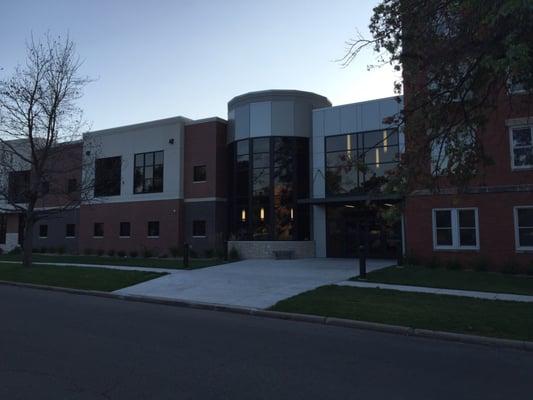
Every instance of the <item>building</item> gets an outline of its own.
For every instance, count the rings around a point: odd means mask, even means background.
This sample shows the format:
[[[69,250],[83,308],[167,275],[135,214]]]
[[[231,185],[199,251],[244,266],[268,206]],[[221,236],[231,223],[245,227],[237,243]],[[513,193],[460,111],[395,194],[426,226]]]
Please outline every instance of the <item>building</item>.
[[[505,92],[500,94],[497,109],[491,114],[481,136],[484,150],[493,161],[492,165],[487,166],[484,174],[480,174],[463,193],[443,182],[438,192],[423,190],[416,191],[407,196],[405,203],[405,235],[406,251],[427,263],[431,261],[443,263],[456,261],[467,267],[480,263],[485,264],[492,269],[500,269],[507,265],[519,270],[533,263],[533,119],[531,115],[531,98],[525,93],[516,93],[511,100]]]
[[[333,107],[326,97],[313,93],[293,90],[267,90],[243,94],[228,101],[228,121],[216,117],[200,120],[178,117],[86,133],[81,142],[65,147],[84,168],[57,177],[58,185],[70,187],[75,194],[76,182],[94,180],[94,189],[77,209],[42,220],[35,228],[35,247],[41,249],[61,247],[70,252],[142,255],[175,255],[187,242],[199,256],[208,256],[227,247],[238,249],[241,256],[271,258],[277,252],[289,251],[296,257],[357,257],[360,244],[366,244],[369,257],[394,258],[401,252],[424,260],[457,261],[466,266],[482,258],[489,259],[496,270],[512,259],[522,266],[533,262],[533,130],[529,96],[516,96],[511,104],[503,97],[499,108],[490,118],[484,145],[495,163],[463,193],[445,185],[439,193],[420,190],[410,193],[406,198],[384,191],[387,173],[395,168],[407,142],[401,130],[385,121],[402,110],[402,98],[387,98]],[[23,220],[14,212],[0,215],[0,248],[7,251],[21,242]],[[52,207],[59,205],[50,194],[41,206]],[[24,179],[23,175],[8,180]]]
[[[245,257],[272,257],[274,251],[292,251],[296,257],[354,257],[362,234],[370,235],[370,255],[378,257],[394,256],[401,234],[399,225],[383,227],[381,213],[398,202],[397,198],[376,193],[387,170],[394,167],[401,149],[402,137],[396,129],[383,123],[384,118],[399,111],[401,105],[393,98],[335,107],[324,97],[313,93],[293,90],[267,90],[237,96],[228,103],[228,121],[217,118],[192,121],[184,116],[86,133],[75,147],[83,172],[74,178],[79,182],[93,182],[94,187],[78,208],[40,221],[35,229],[35,247],[41,251],[60,248],[70,252],[108,254],[170,255],[180,251],[184,243],[190,244],[194,253],[201,255],[222,251],[227,241]],[[8,251],[20,242],[22,221],[14,214],[2,217],[0,245]],[[357,173],[359,161],[363,161],[366,171]]]

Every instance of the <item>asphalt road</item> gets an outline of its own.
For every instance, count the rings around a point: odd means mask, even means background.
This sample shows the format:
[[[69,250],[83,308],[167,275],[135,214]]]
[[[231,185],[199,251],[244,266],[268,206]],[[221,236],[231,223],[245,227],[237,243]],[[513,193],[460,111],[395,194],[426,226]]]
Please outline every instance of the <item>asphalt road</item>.
[[[320,325],[193,309],[139,303],[0,285],[0,399],[305,399],[514,399],[533,399],[533,353],[509,349],[501,349]]]

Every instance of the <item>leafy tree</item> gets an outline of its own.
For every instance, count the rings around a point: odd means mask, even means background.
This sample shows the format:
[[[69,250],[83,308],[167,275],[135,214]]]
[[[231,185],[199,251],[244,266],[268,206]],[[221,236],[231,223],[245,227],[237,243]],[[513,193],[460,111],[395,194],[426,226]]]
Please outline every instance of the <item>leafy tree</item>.
[[[395,190],[408,191],[420,186],[435,188],[440,180],[436,178],[443,175],[452,185],[462,188],[482,173],[491,162],[483,147],[483,135],[488,135],[484,128],[492,112],[503,104],[510,110],[518,103],[532,105],[533,79],[533,0],[382,0],[374,9],[369,25],[371,38],[360,36],[348,43],[348,50],[342,61],[347,66],[365,49],[370,48],[379,54],[377,66],[389,64],[402,74],[403,80],[394,83],[396,94],[404,93],[404,111],[390,120],[405,128],[407,149],[391,182]],[[515,97],[517,90],[522,93]]]

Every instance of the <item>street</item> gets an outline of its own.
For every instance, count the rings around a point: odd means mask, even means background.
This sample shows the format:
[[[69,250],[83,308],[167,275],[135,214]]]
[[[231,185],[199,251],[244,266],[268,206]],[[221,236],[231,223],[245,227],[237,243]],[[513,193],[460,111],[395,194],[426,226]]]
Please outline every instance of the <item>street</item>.
[[[501,349],[305,323],[202,310],[141,303],[0,285],[0,399],[324,399],[525,399],[531,399],[533,394],[533,352]]]

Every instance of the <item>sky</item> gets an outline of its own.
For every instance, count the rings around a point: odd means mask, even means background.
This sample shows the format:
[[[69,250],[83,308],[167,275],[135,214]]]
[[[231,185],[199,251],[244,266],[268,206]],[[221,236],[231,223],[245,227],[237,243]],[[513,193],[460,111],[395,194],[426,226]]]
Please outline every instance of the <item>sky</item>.
[[[356,35],[356,29],[366,36],[372,9],[379,0],[141,0],[2,0],[0,10],[0,76],[7,77],[18,63],[25,62],[25,42],[32,34],[36,39],[49,32],[53,35],[69,36],[76,44],[77,52],[84,61],[81,73],[95,79],[86,88],[80,104],[92,130],[102,129],[180,115],[194,119],[216,116],[226,119],[228,101],[233,97],[250,91],[272,89],[294,89],[310,91],[326,96],[335,105],[395,95],[393,85],[396,76],[389,66],[368,71],[367,66],[376,63],[376,55],[371,51],[366,52],[345,69],[336,61],[345,54],[345,42]]]

